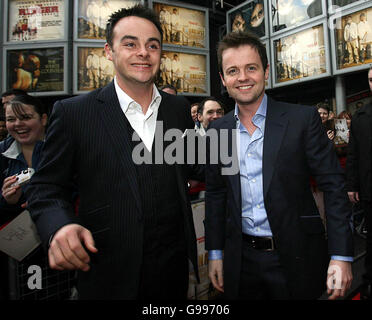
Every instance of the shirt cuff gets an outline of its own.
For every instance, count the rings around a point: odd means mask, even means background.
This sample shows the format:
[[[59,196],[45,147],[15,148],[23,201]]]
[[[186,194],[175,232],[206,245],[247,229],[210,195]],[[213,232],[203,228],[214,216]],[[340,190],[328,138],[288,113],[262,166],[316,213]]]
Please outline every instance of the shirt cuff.
[[[332,255],[331,258],[331,260],[336,260],[340,261],[353,262],[353,257],[346,256],[342,256]]]
[[[212,250],[208,251],[208,259],[211,260],[222,260],[223,254],[222,255],[222,250]]]

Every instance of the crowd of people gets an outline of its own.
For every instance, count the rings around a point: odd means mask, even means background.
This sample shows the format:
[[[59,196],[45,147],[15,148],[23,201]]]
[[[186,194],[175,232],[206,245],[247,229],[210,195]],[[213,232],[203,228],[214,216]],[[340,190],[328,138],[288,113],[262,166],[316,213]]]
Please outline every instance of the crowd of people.
[[[190,201],[193,197],[192,188],[198,188],[196,199],[202,194],[205,200],[205,247],[208,251],[209,277],[214,288],[227,299],[318,299],[326,289],[330,300],[345,297],[352,284],[353,240],[351,222],[352,216],[351,203],[362,201],[370,224],[371,207],[371,159],[365,156],[364,150],[370,150],[370,105],[358,110],[351,120],[345,168],[341,167],[333,142],[336,133],[326,125],[329,120],[329,108],[324,103],[316,108],[275,101],[264,92],[269,73],[266,50],[260,39],[248,32],[231,32],[219,42],[217,54],[220,77],[230,96],[235,102],[235,108],[226,115],[223,103],[215,97],[208,97],[192,105],[170,85],[158,89],[155,84],[161,64],[161,48],[164,31],[155,12],[141,5],[113,12],[107,26],[105,53],[115,68],[116,76],[107,86],[82,95],[57,101],[50,116],[38,99],[20,91],[5,92],[2,98],[6,131],[1,129],[3,140],[0,144],[2,194],[0,204],[2,224],[6,224],[26,208],[30,212],[48,258],[50,268],[58,271],[77,270],[77,290],[79,299],[127,299],[167,301],[186,300],[191,267],[199,280],[195,230]],[[188,153],[196,151],[188,142],[180,148],[172,149],[184,136],[166,140],[167,130],[158,142],[159,131],[172,129],[184,134],[189,130],[195,133],[195,139],[206,139],[206,163],[188,162]],[[33,168],[35,172],[27,186],[18,186],[16,174],[26,168]],[[371,287],[371,232],[368,232],[365,282]],[[324,217],[319,213],[311,187],[311,178],[323,195]],[[176,163],[169,163],[170,148],[178,154]],[[138,149],[147,161],[138,161]],[[372,89],[372,68],[368,77]]]

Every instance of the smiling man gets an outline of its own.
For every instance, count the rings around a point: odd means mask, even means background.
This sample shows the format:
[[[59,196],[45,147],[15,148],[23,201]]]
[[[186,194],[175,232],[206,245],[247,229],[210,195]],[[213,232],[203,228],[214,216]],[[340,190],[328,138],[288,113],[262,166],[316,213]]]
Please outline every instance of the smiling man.
[[[222,175],[226,165],[222,160],[206,165],[206,215],[205,222],[206,248],[209,252],[209,276],[215,288],[225,293],[225,297],[231,299],[314,299],[320,296],[328,283],[331,300],[344,295],[351,284],[351,263],[353,252],[350,222],[351,212],[344,189],[343,174],[331,143],[322,128],[320,118],[315,108],[274,101],[265,94],[265,82],[269,75],[269,66],[265,47],[257,37],[250,33],[234,32],[227,35],[218,45],[218,59],[221,79],[229,94],[235,101],[235,109],[222,118],[210,123],[209,131],[216,129],[220,134],[221,140],[217,146],[211,144],[210,148],[218,148],[227,143],[230,151],[236,149],[241,171],[233,175]],[[314,177],[320,189],[324,192],[327,218],[328,252],[325,230],[310,188],[310,176]],[[329,263],[330,269],[327,281],[327,267]],[[233,131],[238,139],[231,139]],[[337,285],[331,285],[335,279]]]
[[[115,80],[107,86],[85,95],[57,102],[54,107],[39,173],[33,177],[28,195],[29,209],[44,243],[48,246],[50,266],[58,270],[71,269],[79,270],[78,292],[81,299],[140,299],[163,300],[186,299],[188,286],[188,259],[197,267],[196,254],[196,240],[190,203],[187,196],[187,171],[183,165],[172,166],[165,164],[135,164],[131,152],[141,142],[153,157],[155,131],[161,129],[159,123],[163,124],[164,130],[176,128],[183,132],[194,127],[190,112],[190,107],[185,98],[159,92],[154,84],[160,65],[162,38],[162,31],[158,18],[152,10],[139,5],[113,13],[107,25],[106,57],[112,61],[116,72]],[[74,215],[71,200],[71,185],[76,185],[79,191],[80,203],[78,215]],[[135,132],[141,140],[131,138]]]

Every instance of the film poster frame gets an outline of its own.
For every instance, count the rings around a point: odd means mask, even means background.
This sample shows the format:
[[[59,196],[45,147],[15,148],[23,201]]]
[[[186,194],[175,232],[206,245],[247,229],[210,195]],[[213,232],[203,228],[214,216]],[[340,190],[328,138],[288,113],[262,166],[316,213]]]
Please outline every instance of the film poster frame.
[[[271,8],[270,13],[270,37],[274,37],[279,34],[283,34],[289,32],[293,30],[298,30],[303,26],[309,24],[311,24],[323,18],[327,17],[327,13],[326,0],[322,0],[320,1],[322,13],[311,18],[301,21],[300,22],[288,27],[274,31],[273,29],[274,27],[273,21],[272,21],[274,17],[273,11],[276,7],[274,6],[277,1],[280,1],[278,0],[268,0],[270,4],[269,7]],[[301,1],[299,0],[293,0],[296,1]]]
[[[232,22],[231,22],[233,14],[237,12],[238,11],[244,10],[246,7],[252,3],[262,3],[264,8],[264,22],[263,20],[264,26],[264,35],[260,36],[261,35],[256,33],[260,38],[261,39],[265,39],[269,38],[269,20],[271,19],[268,19],[269,15],[269,10],[267,5],[267,1],[263,0],[248,0],[235,7],[231,9],[226,12],[226,25],[227,33],[231,32],[232,30],[231,26]],[[246,21],[243,17],[244,22],[248,25],[250,21]],[[247,29],[254,32],[254,28],[252,28]]]
[[[163,34],[163,50],[167,47],[171,47],[175,49],[175,50],[186,49],[205,51],[209,51],[209,12],[207,8],[193,5],[186,4],[174,1],[158,0],[149,0],[149,8],[155,9],[155,4],[162,4],[168,6],[194,11],[202,12],[204,15],[204,47],[188,45],[179,44],[166,41],[166,35]],[[182,34],[179,39],[182,40]]]
[[[342,43],[338,43],[338,36],[335,34],[338,33],[343,38],[344,30],[343,26],[345,17],[351,15],[353,16],[353,22],[355,22],[355,17],[361,13],[369,11],[370,20],[366,19],[368,20],[372,31],[372,3],[370,2],[364,4],[360,6],[354,6],[348,9],[342,11],[342,15],[336,14],[329,18],[332,23],[335,27],[334,30],[330,30],[331,51],[332,57],[332,69],[334,75],[338,75],[367,69],[372,66],[372,41],[369,45],[371,55],[370,59],[366,60],[362,63],[352,63],[349,67],[339,68],[339,60],[342,56],[338,55],[340,51],[346,52],[346,51],[350,52],[350,49],[345,50],[343,44],[345,43],[344,38]],[[336,21],[337,19],[341,19],[341,30],[336,28],[340,27]],[[360,52],[359,50],[360,46],[358,46],[357,50],[359,54],[359,60],[360,58]],[[351,45],[352,52],[355,50]],[[354,60],[356,55],[353,55]]]
[[[73,55],[74,59],[73,64],[73,94],[84,94],[94,90],[98,88],[101,88],[107,84],[109,83],[107,82],[103,85],[96,86],[86,90],[82,90],[79,86],[80,81],[83,79],[79,78],[80,67],[79,62],[79,49],[81,48],[85,48],[89,50],[89,48],[94,49],[100,49],[104,52],[104,44],[95,42],[96,43],[89,43],[83,42],[85,43],[74,43],[73,48]],[[94,71],[90,71],[91,76],[98,77],[98,82],[101,83],[100,70],[97,75],[92,72]],[[88,79],[91,81],[95,82],[94,79]],[[80,77],[82,76],[81,74]]]
[[[3,58],[2,62],[4,66],[8,66],[7,56],[8,51],[21,51],[51,49],[63,49],[63,69],[64,67],[63,76],[63,90],[39,91],[27,91],[30,95],[39,96],[69,95],[70,93],[69,76],[70,74],[68,58],[68,54],[69,47],[68,43],[60,43],[56,43],[30,44],[14,45],[10,45],[3,48]],[[2,78],[3,82],[2,84],[3,92],[8,90],[11,88],[7,88],[8,70],[4,67],[3,74]]]
[[[98,31],[103,35],[102,39],[101,37],[95,37],[89,38],[79,37],[79,16],[80,18],[79,12],[80,8],[79,7],[80,3],[83,2],[87,3],[90,1],[88,0],[74,0],[73,26],[74,26],[73,36],[73,40],[75,41],[84,42],[104,42],[106,41],[105,32],[98,29]],[[129,1],[131,2],[140,4],[145,5],[145,4],[144,0],[115,0],[115,1],[120,2]],[[112,3],[113,1],[114,0],[108,0],[108,3]],[[97,31],[96,29],[95,32]]]
[[[163,47],[162,54],[169,53],[172,55],[175,54],[184,54],[202,56],[205,58],[205,68],[206,66],[205,74],[206,72],[205,79],[205,85],[206,91],[205,93],[199,92],[191,92],[191,90],[184,91],[180,91],[177,85],[174,81],[171,81],[171,84],[177,87],[178,95],[191,96],[206,96],[204,97],[210,96],[211,89],[210,86],[210,57],[209,52],[193,50],[189,50],[169,47]],[[181,80],[181,87],[185,88],[189,88],[186,81]],[[159,79],[156,83],[157,86],[160,86],[166,83],[159,83]],[[158,75],[160,76],[161,71]],[[182,65],[182,60],[181,63]]]
[[[328,35],[328,26],[325,18],[308,25],[305,25],[299,28],[284,34],[284,33],[271,38],[270,42],[271,44],[272,84],[273,88],[280,87],[292,84],[297,84],[301,82],[304,82],[327,77],[331,75],[331,64],[329,50],[330,45]],[[321,25],[323,29],[324,47],[325,72],[311,76],[295,77],[291,80],[282,81],[278,81],[277,62],[275,50],[275,41],[285,39],[299,34],[304,31],[308,30]],[[302,71],[304,67],[302,62]],[[289,74],[289,70],[287,73]],[[300,68],[301,70],[301,63]]]
[[[360,5],[365,3],[369,0],[327,0],[328,8],[328,14],[330,15],[335,14],[339,12],[341,13],[343,13],[341,12]],[[346,2],[344,1],[348,2],[349,1],[353,1],[350,3],[345,3],[345,4],[340,6],[339,4],[341,4],[340,2]],[[333,2],[338,2],[334,4]]]
[[[59,37],[59,38],[27,40],[18,41],[14,40],[8,40],[9,30],[9,25],[11,22],[9,21],[10,17],[9,7],[10,3],[18,0],[4,0],[4,9],[3,13],[4,23],[4,27],[3,34],[4,44],[17,44],[21,45],[25,44],[44,43],[55,43],[59,41],[68,41],[70,32],[69,24],[70,18],[70,6],[69,8],[70,1],[66,0],[58,0],[64,3],[64,13],[63,22],[61,27],[63,31],[63,36]],[[32,34],[29,28],[28,33]],[[39,0],[42,1],[44,0]]]

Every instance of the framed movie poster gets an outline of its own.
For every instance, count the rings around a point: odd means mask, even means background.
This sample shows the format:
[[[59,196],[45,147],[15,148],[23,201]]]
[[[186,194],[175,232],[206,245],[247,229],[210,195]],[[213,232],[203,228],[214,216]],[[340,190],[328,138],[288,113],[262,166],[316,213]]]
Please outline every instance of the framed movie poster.
[[[68,73],[65,68],[67,65],[67,44],[44,45],[21,46],[4,47],[3,60],[3,65],[6,66],[3,75],[4,91],[11,89],[21,89],[36,95],[47,95],[68,94],[67,85],[67,79]]]
[[[227,20],[227,32],[236,31],[250,31],[254,33],[261,38],[268,36],[268,29],[267,25],[268,23],[267,14],[267,1],[261,0],[249,0],[230,10],[226,12]]]
[[[335,15],[332,19],[339,19],[339,22],[334,24],[335,28],[331,33],[331,41],[334,45],[332,46],[333,66],[333,70],[334,74],[339,74],[368,68],[370,63],[372,63],[372,5],[370,2],[367,6],[358,6],[358,11],[351,11],[351,9],[343,12],[341,19]]]
[[[327,24],[325,20],[322,24],[317,23],[312,26],[302,27],[299,31],[284,35],[278,36],[272,39],[271,47],[272,53],[273,87],[305,81],[323,77],[330,75],[329,46],[327,35]]]
[[[106,39],[106,24],[111,14],[123,8],[128,8],[134,5],[141,3],[143,4],[143,0],[75,0],[75,6],[74,10],[75,14],[74,23],[74,39],[77,40],[89,40],[87,41],[98,40],[102,41]]]
[[[356,5],[361,4],[369,0],[328,0],[328,13],[331,14],[335,13],[339,9],[344,10]]]
[[[82,44],[78,44],[74,43],[74,69],[73,93],[78,94],[85,93],[92,90],[103,87],[111,82],[115,75],[114,67],[112,61],[108,60],[104,49],[102,45]]]
[[[4,18],[5,24],[4,33],[4,42],[9,43],[20,43],[31,42],[50,41],[67,40],[68,34],[68,27],[69,11],[68,7],[69,1],[65,0],[5,0]]]
[[[152,7],[159,15],[160,20],[163,32],[163,45],[169,45],[204,49],[208,49],[209,45],[208,10],[204,8],[188,5],[175,5],[174,2],[166,1],[150,1]]]
[[[285,32],[304,24],[306,24],[318,19],[326,16],[326,0],[270,0],[271,16],[271,34],[274,35],[280,32]]]
[[[156,84],[159,86],[170,84],[176,87],[178,94],[185,95],[206,96],[210,96],[209,71],[209,53],[197,53],[182,51],[183,52],[177,51],[163,50],[161,60],[159,76]]]

